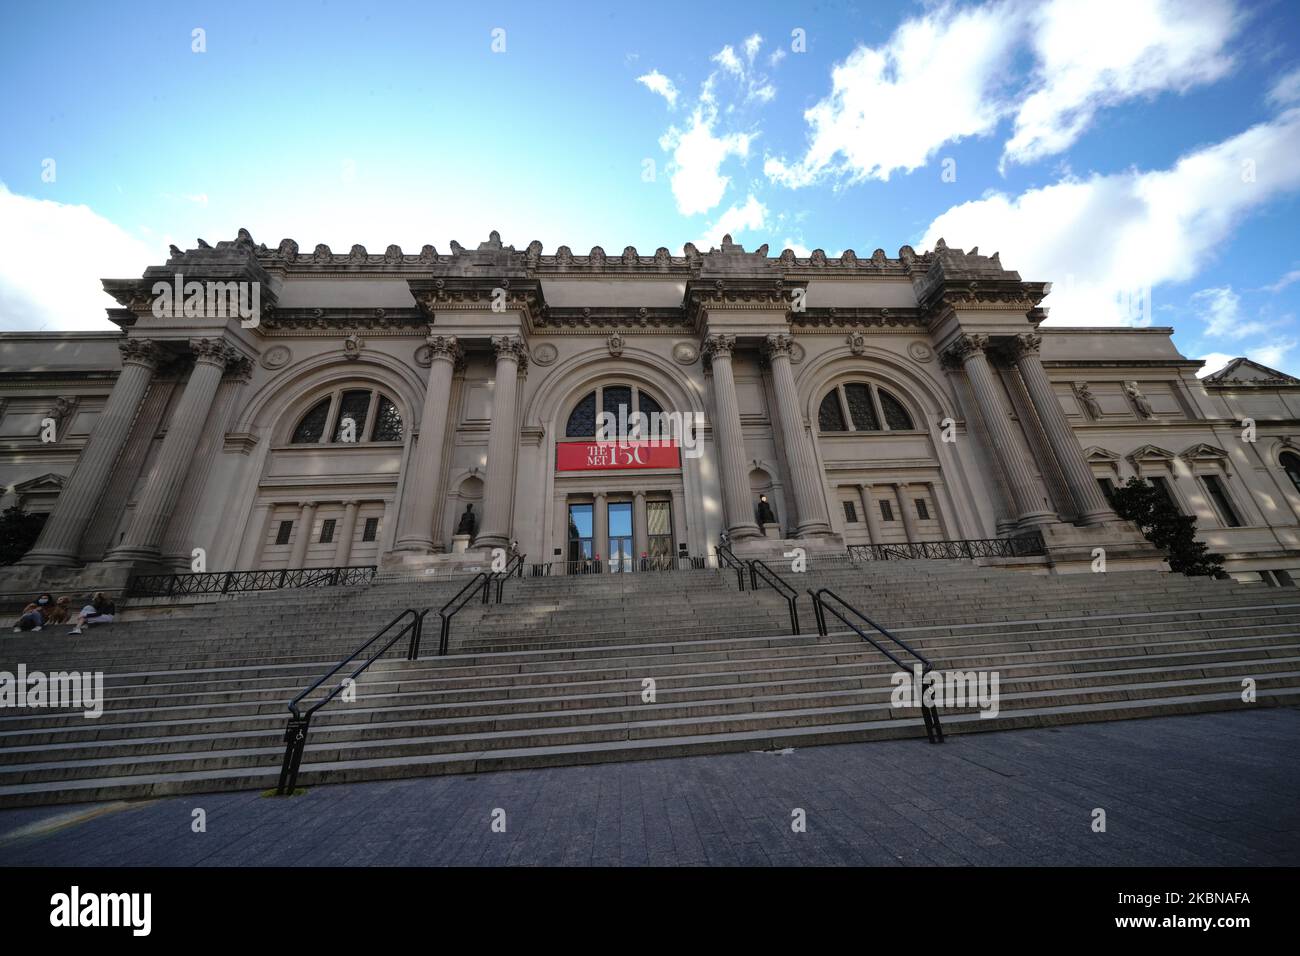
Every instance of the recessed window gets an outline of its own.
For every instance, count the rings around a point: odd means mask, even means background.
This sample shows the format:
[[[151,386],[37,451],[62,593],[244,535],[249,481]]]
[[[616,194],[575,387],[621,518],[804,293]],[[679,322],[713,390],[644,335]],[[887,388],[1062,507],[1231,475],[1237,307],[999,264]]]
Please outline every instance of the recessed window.
[[[1167,479],[1157,476],[1147,477],[1147,479],[1166,501],[1174,511],[1181,514],[1182,510],[1169,485]]]
[[[334,538],[336,523],[336,519],[323,519],[322,524],[319,542],[323,544],[332,543]]]
[[[911,414],[900,400],[886,390],[873,385],[850,382],[835,387],[825,395],[819,407],[818,422],[821,433],[851,431],[875,432],[886,430],[915,430]]]
[[[363,529],[362,542],[372,542],[376,540],[379,523],[378,517],[367,517],[365,521]]]
[[[1096,480],[1107,502],[1113,507],[1114,505],[1114,495],[1115,489],[1114,482],[1108,478],[1097,478]]]
[[[1290,480],[1298,492],[1300,492],[1300,456],[1288,452],[1281,455],[1279,461]]]
[[[662,414],[663,409],[656,400],[635,386],[625,385],[608,385],[597,389],[583,397],[573,408],[566,423],[565,436],[571,438],[594,438],[597,432],[598,417],[602,412],[612,415],[620,428],[636,411],[647,417],[656,414]],[[642,422],[642,432],[647,433],[651,424],[648,420]],[[620,430],[620,437],[627,433]]]
[[[291,520],[282,520],[279,524],[275,541],[276,545],[285,545],[289,543],[291,536],[294,522]]]
[[[325,442],[327,434],[330,442],[343,444],[367,442],[400,442],[403,438],[403,422],[400,413],[392,400],[373,388],[340,389],[340,390],[314,404],[299,421],[291,436],[290,444],[313,444]]]
[[[846,500],[842,502],[846,523],[857,523],[858,519],[854,502]]]
[[[892,522],[894,519],[892,504],[888,501],[882,500],[879,502],[882,519],[887,522]]]
[[[1208,492],[1222,523],[1228,527],[1241,527],[1241,521],[1232,505],[1222,481],[1218,476],[1206,475],[1201,479]]]
[[[917,513],[920,520],[928,520],[930,516],[927,501],[923,499],[916,499],[915,502]]]

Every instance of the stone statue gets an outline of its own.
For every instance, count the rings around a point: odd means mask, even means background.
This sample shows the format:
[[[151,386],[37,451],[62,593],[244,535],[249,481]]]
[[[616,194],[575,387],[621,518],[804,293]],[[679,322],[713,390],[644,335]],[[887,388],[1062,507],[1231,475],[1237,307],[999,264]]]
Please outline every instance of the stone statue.
[[[1084,406],[1089,416],[1095,420],[1099,420],[1104,416],[1100,405],[1094,394],[1090,391],[1089,383],[1085,382],[1075,383],[1075,391],[1077,396]]]
[[[472,511],[473,505],[467,504],[466,510],[459,520],[456,532],[457,535],[469,535],[472,539],[476,530],[476,518]]]
[[[760,525],[772,524],[778,522],[769,503],[766,495],[761,495],[758,502],[757,509],[757,517]]]
[[[1150,403],[1145,396],[1139,389],[1136,382],[1127,382],[1124,387],[1126,393],[1133,403],[1139,416],[1144,419],[1153,419],[1155,413]]]

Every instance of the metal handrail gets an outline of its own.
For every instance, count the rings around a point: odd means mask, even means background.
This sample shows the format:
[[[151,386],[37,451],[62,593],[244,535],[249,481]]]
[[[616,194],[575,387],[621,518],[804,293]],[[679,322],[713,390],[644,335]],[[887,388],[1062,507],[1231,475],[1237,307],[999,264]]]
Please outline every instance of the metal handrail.
[[[504,583],[509,577],[516,576],[522,577],[523,571],[523,566],[526,555],[519,553],[510,560],[504,570],[500,572],[492,572],[491,576],[496,585],[495,603],[500,604],[502,600]]]
[[[449,644],[451,619],[464,607],[474,595],[475,591],[481,590],[483,604],[488,604],[493,572],[479,572],[438,611],[441,621],[438,655],[446,656]]]
[[[742,593],[745,589],[744,581],[745,571],[745,565],[740,559],[736,557],[728,545],[719,542],[714,551],[718,555],[720,566],[724,563],[729,567],[734,568],[737,574],[738,588]]]
[[[1045,554],[1045,545],[1041,532],[1027,532],[1012,537],[998,538],[905,542],[886,544],[848,545],[847,551],[853,558],[861,560],[965,559],[1036,556]]]
[[[799,634],[800,630],[797,603],[799,592],[761,559],[751,559],[749,562],[751,591],[758,591],[758,581],[760,577],[787,600],[791,620],[792,634]]]
[[[808,590],[813,602],[819,635],[827,637],[828,631],[825,616],[827,610],[861,638],[871,644],[903,671],[912,670],[885,647],[870,636],[838,610],[825,602],[827,598],[832,599],[900,647],[922,664],[922,683],[932,686],[935,679],[932,664],[928,659],[828,588],[824,587],[816,591]],[[944,739],[937,709],[933,704],[926,705],[923,698],[920,704],[928,740],[932,743],[943,743]]]
[[[289,714],[284,737],[286,748],[276,792],[280,796],[291,794],[295,788],[312,716],[332,700],[346,687],[404,636],[410,634],[411,640],[408,646],[407,659],[414,660],[417,655],[424,618],[430,609],[418,610],[407,608],[346,657],[291,700],[288,705]],[[344,679],[340,681],[320,700],[303,710],[298,706],[306,697],[321,686],[408,616],[409,620],[388,639],[381,648],[373,653]]]

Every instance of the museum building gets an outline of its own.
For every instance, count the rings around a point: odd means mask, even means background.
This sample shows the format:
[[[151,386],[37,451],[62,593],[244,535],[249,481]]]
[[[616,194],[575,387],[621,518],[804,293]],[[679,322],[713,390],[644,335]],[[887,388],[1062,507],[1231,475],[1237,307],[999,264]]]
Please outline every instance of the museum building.
[[[1170,329],[1042,327],[1047,283],[1024,281],[993,256],[947,248],[839,255],[749,252],[726,237],[719,249],[585,254],[504,245],[496,233],[475,248],[334,252],[324,244],[305,254],[292,239],[268,248],[241,230],[237,238],[182,251],[138,278],[104,279],[117,332],[0,333],[0,504],[48,516],[34,548],[3,571],[11,589],[63,582],[118,584],[139,573],[192,570],[198,548],[206,571],[374,566],[417,569],[481,559],[485,549],[517,547],[534,571],[629,570],[710,554],[724,533],[737,552],[775,553],[799,542],[818,550],[928,542],[1033,539],[1043,545],[1020,566],[1042,572],[1088,571],[1099,546],[1115,567],[1157,567],[1160,556],[1110,507],[1110,491],[1133,475],[1155,482],[1239,578],[1285,585],[1300,566],[1300,380],[1241,358],[1207,378],[1171,345]],[[664,442],[645,439],[637,421],[687,422]]]

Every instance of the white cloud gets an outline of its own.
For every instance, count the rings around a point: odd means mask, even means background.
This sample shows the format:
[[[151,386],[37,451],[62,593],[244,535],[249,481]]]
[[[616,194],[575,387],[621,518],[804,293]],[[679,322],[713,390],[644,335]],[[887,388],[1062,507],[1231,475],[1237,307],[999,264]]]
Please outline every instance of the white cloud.
[[[1295,339],[1284,339],[1256,348],[1246,350],[1246,357],[1269,367],[1278,368],[1285,362],[1287,356],[1298,344]]]
[[[653,92],[664,97],[667,101],[670,107],[676,107],[678,92],[671,79],[655,70],[651,70],[650,73],[637,77],[636,82],[640,83]]]
[[[731,45],[726,45],[710,59],[719,64],[724,70],[737,76],[743,75],[744,67]]]
[[[1297,281],[1300,281],[1300,269],[1293,269],[1284,274],[1277,282],[1265,287],[1265,290],[1272,293],[1278,293]]]
[[[104,314],[115,302],[102,290],[101,277],[138,277],[149,264],[165,260],[165,256],[84,205],[74,205],[13,194],[0,182],[0,316],[0,330],[28,330],[113,329]]]
[[[1213,337],[1241,337],[1258,334],[1268,329],[1268,324],[1261,322],[1244,320],[1241,315],[1240,296],[1228,286],[1203,289],[1193,294],[1192,301],[1196,304],[1199,316],[1205,323],[1203,334]]]
[[[742,232],[762,229],[765,225],[767,212],[766,206],[751,194],[743,204],[735,204],[723,212],[713,224],[709,226],[697,244],[704,250],[720,245],[723,236],[729,234],[735,236]]]
[[[743,46],[747,60],[752,64],[761,47],[763,39],[759,34],[755,33],[745,39]]]
[[[788,237],[783,241],[783,250],[787,248],[792,250],[797,257],[808,258],[811,254],[811,250],[805,245]]]
[[[700,107],[695,110],[685,132],[672,126],[661,139],[660,146],[673,154],[673,170],[671,176],[671,186],[679,212],[685,215],[706,212],[722,202],[730,178],[721,174],[722,163],[731,155],[747,157],[752,134],[734,133],[720,136],[715,134],[716,110]]]
[[[875,48],[860,46],[832,70],[832,93],[804,113],[812,140],[803,158],[793,162],[769,156],[763,169],[772,180],[794,188],[808,185],[828,175],[844,176],[852,182],[874,177],[886,181],[895,170],[911,171],[921,166],[945,142],[992,133],[1003,111],[996,93],[1009,66],[1010,55],[1017,40],[1021,15],[1012,4],[1000,4],[961,10],[946,6],[902,23],[885,45]]]
[[[1278,78],[1270,89],[1268,96],[1269,102],[1279,106],[1286,106],[1300,102],[1300,66]]]
[[[1214,352],[1199,357],[1205,364],[1196,374],[1199,379],[1219,371],[1238,356],[1230,355],[1226,353]]]
[[[1029,93],[1023,96],[1016,114],[1014,134],[1004,147],[1004,161],[1026,163],[1067,150],[1089,126],[1099,110],[1132,99],[1171,90],[1180,92],[1219,80],[1232,69],[1232,59],[1223,51],[1240,24],[1229,0],[1052,0],[1031,12],[1028,26],[1035,67]]]
[[[775,67],[785,58],[786,54],[785,49],[777,46],[769,56],[767,61],[770,67]]]
[[[768,158],[764,169],[770,179],[796,189],[831,176],[853,182],[873,178],[887,181],[895,171],[910,172],[926,164],[944,145],[972,137],[993,135],[1002,119],[1014,116],[1014,129],[1004,148],[1004,162],[1027,162],[1060,153],[1074,143],[1094,121],[1098,111],[1135,98],[1188,89],[1221,79],[1233,66],[1225,48],[1242,23],[1229,0],[1048,0],[1037,5],[1017,0],[1003,0],[970,8],[945,3],[904,21],[882,46],[859,46],[832,69],[830,94],[803,114],[809,126],[809,144],[801,159]]]
[[[986,253],[999,250],[1005,264],[1030,280],[1052,280],[1055,288],[1047,300],[1053,323],[1077,325],[1136,324],[1119,306],[1125,295],[1192,278],[1244,215],[1277,196],[1300,188],[1300,165],[1293,160],[1300,151],[1300,109],[1294,109],[1222,142],[1185,155],[1166,171],[1133,171],[1061,182],[1012,197],[999,193],[951,208],[930,223],[919,245],[930,248],[940,236],[955,246],[980,245]]]

